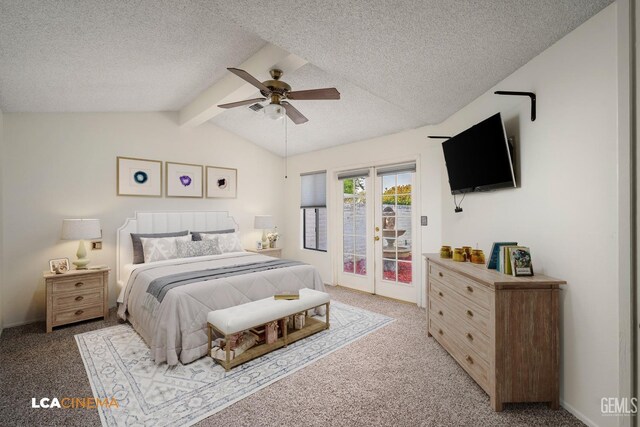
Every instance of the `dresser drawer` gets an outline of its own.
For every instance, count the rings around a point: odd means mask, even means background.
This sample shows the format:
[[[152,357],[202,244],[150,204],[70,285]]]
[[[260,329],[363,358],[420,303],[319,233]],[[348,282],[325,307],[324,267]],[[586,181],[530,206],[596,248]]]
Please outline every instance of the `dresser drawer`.
[[[490,309],[493,292],[485,286],[475,281],[441,266],[431,262],[429,264],[429,276],[445,284],[460,295],[465,297],[479,306],[486,309]]]
[[[53,285],[53,293],[73,292],[77,292],[96,289],[103,289],[103,281],[102,277],[90,276],[84,276],[80,275],[63,279],[56,279]]]
[[[54,326],[60,324],[65,324],[69,323],[93,318],[97,317],[101,317],[104,315],[103,304],[98,305],[80,308],[74,308],[69,310],[65,310],[57,311],[53,313],[53,320]]]
[[[444,312],[444,317],[448,315],[453,315],[462,320],[467,322],[470,326],[489,337],[489,320],[490,314],[489,310],[480,306],[468,299],[460,295],[448,286],[440,283],[436,280],[430,279],[430,286],[429,299],[431,308],[431,300],[442,303],[439,311]]]
[[[101,289],[96,290],[92,289],[88,289],[80,292],[69,292],[54,294],[53,299],[53,309],[56,311],[70,310],[74,308],[79,308],[89,306],[103,305],[103,290]]]
[[[434,319],[440,323],[446,324],[450,331],[459,342],[463,342],[480,356],[488,364],[490,353],[489,338],[467,322],[463,321],[453,314],[445,307],[435,300],[431,300],[430,305]],[[447,314],[442,316],[439,313]]]
[[[489,380],[489,366],[488,362],[484,360],[465,344],[460,342],[455,333],[450,328],[439,322],[435,319],[431,318],[429,322],[429,330],[433,337],[444,347],[466,372],[468,372],[475,381],[487,392],[489,392],[488,388]]]

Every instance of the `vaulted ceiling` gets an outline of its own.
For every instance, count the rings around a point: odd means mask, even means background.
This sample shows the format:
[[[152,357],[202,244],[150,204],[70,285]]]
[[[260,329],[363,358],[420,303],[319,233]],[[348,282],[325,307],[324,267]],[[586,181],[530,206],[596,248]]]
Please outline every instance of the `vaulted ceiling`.
[[[239,66],[269,42],[305,59],[309,63],[282,77],[296,89],[336,86],[343,96],[340,101],[291,101],[311,121],[299,126],[288,124],[291,153],[309,151],[441,122],[609,4],[612,0],[512,0],[479,2],[443,0],[339,1],[297,1],[275,0],[260,2],[245,0],[140,1],[0,0],[0,109],[6,112],[177,111],[228,74],[225,67]],[[279,154],[283,154],[283,123],[270,121],[245,107],[218,113],[211,121]],[[269,79],[267,68],[255,76],[261,80]]]

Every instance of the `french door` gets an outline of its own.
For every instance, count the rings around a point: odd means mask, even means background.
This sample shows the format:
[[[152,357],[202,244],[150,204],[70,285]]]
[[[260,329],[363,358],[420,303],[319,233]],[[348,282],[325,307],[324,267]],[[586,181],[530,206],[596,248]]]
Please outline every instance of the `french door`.
[[[338,262],[338,284],[362,291],[416,303],[418,279],[414,260],[420,259],[415,252],[415,214],[414,204],[415,178],[415,164],[386,167],[362,169],[338,174],[338,202],[342,208],[338,218],[338,223],[341,234]]]

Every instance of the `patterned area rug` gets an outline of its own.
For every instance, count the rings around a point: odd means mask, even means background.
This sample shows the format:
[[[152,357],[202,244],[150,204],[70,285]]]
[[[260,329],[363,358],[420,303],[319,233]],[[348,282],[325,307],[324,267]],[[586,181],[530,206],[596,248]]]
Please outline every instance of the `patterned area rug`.
[[[318,333],[237,367],[228,372],[209,357],[205,357],[190,364],[170,367],[165,364],[156,365],[151,361],[149,348],[129,324],[125,324],[81,334],[75,336],[94,394],[98,400],[117,398],[118,407],[97,406],[104,426],[132,426],[136,425],[173,426],[186,426],[191,425],[221,410],[235,402],[288,375],[395,320],[389,317],[337,302],[331,302],[331,328]]]

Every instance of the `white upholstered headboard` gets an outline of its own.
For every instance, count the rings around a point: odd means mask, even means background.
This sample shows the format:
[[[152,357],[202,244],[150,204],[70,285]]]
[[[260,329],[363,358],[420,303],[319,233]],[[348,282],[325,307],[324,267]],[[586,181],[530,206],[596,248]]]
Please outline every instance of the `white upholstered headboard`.
[[[227,211],[166,211],[164,212],[136,212],[134,218],[128,218],[117,232],[117,282],[122,286],[121,280],[124,266],[133,262],[133,248],[130,233],[163,233],[187,230],[192,231],[209,231],[229,229],[238,229],[238,225]]]

